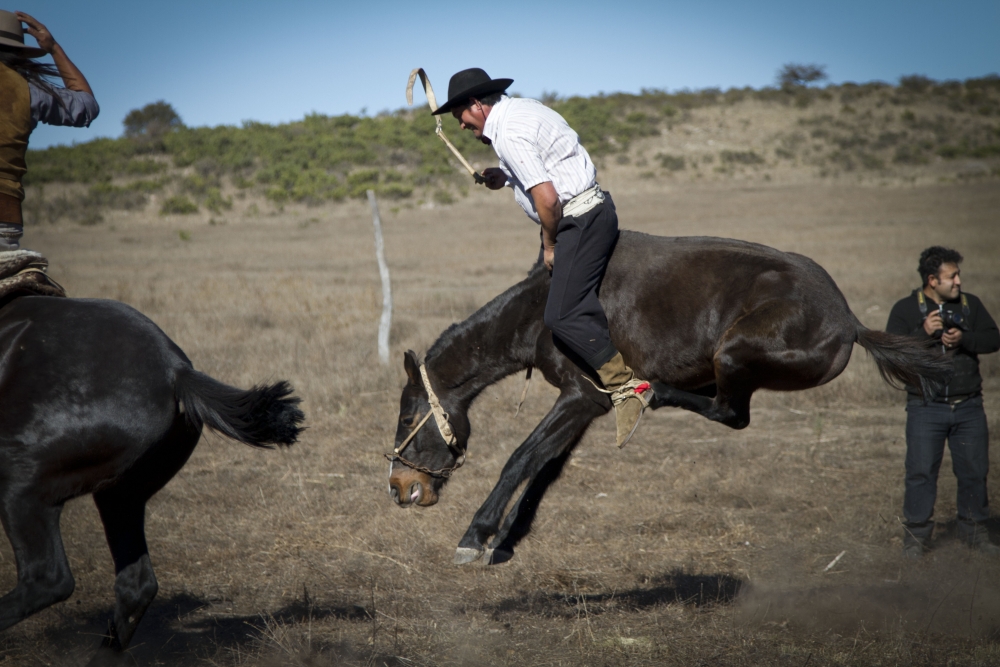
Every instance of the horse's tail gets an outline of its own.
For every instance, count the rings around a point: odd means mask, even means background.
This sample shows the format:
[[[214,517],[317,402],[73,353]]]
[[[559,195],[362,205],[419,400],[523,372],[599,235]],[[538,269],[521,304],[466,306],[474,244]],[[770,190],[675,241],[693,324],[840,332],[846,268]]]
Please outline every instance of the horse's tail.
[[[908,385],[919,388],[926,399],[934,399],[952,374],[952,363],[950,359],[935,351],[932,346],[911,337],[868,329],[855,319],[857,331],[857,341],[869,354],[875,362],[882,377],[887,383],[896,388]]]
[[[303,429],[300,425],[304,420],[304,413],[298,408],[299,398],[290,396],[293,390],[289,383],[282,381],[269,385],[258,385],[246,391],[225,385],[207,375],[188,368],[178,372],[175,384],[175,394],[181,408],[192,422],[199,427],[206,425],[223,434],[248,445],[265,448],[272,448],[276,445],[288,446],[294,443]]]

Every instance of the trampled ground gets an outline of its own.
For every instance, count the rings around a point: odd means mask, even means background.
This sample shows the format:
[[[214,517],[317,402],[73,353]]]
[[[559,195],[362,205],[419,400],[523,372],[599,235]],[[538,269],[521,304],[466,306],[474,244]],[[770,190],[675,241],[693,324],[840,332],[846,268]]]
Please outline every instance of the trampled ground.
[[[505,193],[474,192],[450,207],[382,209],[396,307],[389,368],[378,364],[375,337],[381,301],[369,210],[360,203],[303,208],[208,220],[113,213],[95,228],[66,223],[29,227],[26,244],[49,255],[53,275],[75,296],[121,299],[155,320],[206,373],[234,385],[287,377],[302,397],[310,428],[298,445],[285,452],[260,452],[208,435],[183,471],[149,504],[147,532],[161,591],[136,635],[129,664],[602,665],[745,665],[1000,664],[1000,563],[970,554],[950,536],[956,486],[946,458],[940,485],[936,550],[913,566],[900,559],[904,412],[901,395],[885,387],[859,347],[846,372],[828,386],[807,392],[756,396],[751,427],[738,432],[678,410],[652,413],[624,452],[614,448],[611,417],[596,422],[543,503],[534,530],[507,565],[451,566],[453,549],[511,453],[551,406],[556,392],[536,379],[519,417],[513,416],[523,379],[514,376],[487,391],[473,407],[470,456],[434,508],[402,511],[386,495],[384,453],[395,430],[404,349],[427,349],[439,333],[524,276],[537,252],[537,233]],[[916,256],[928,244],[950,244],[965,253],[964,285],[1000,317],[1000,189],[996,181],[903,188],[820,183],[743,182],[640,184],[609,168],[602,180],[616,198],[623,227],[664,235],[706,234],[746,239],[809,255],[830,271],[865,325],[882,328],[893,302],[917,285]],[[93,503],[86,498],[68,503],[61,523],[77,586],[73,597],[0,635],[0,655],[11,664],[73,665],[86,663],[109,619],[113,598],[113,569]],[[982,359],[991,428],[999,434],[1000,354]],[[16,576],[7,543],[0,551],[0,586],[11,587]],[[992,495],[999,498],[995,455]]]

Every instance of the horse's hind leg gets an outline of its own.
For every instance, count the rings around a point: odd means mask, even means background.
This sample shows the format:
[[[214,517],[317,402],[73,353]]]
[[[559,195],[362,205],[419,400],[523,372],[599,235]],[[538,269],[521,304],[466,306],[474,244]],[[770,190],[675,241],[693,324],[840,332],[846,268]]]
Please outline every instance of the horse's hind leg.
[[[746,428],[750,419],[749,410],[751,390],[736,390],[723,386],[718,388],[714,397],[710,397],[678,389],[660,382],[652,382],[653,397],[650,401],[650,408],[657,409],[663,407],[677,407],[697,413],[706,418],[737,429]]]
[[[18,580],[16,587],[0,600],[0,631],[45,608],[68,598],[73,592],[75,585],[64,551],[59,526],[62,505],[48,506],[33,498],[15,496],[4,498],[0,508],[0,516],[12,546],[17,564]]]
[[[118,651],[127,648],[146,610],[157,594],[158,585],[149,559],[144,530],[145,499],[138,500],[112,491],[94,493],[94,499],[101,516],[116,572],[115,589],[116,602],[113,625],[102,646]]]

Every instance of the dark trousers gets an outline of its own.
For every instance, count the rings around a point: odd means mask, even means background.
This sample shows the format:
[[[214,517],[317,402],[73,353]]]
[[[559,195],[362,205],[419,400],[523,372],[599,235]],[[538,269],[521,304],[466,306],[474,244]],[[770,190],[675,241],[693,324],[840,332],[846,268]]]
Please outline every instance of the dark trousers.
[[[615,208],[609,194],[605,193],[605,202],[580,216],[564,217],[557,227],[554,266],[550,288],[544,312],[544,322],[558,340],[590,367],[596,370],[614,357],[617,351],[611,341],[606,316],[598,300],[598,293],[610,256],[618,237],[618,221]]]
[[[904,516],[909,526],[920,526],[929,522],[933,515],[938,475],[942,460],[945,440],[948,441],[958,485],[957,502],[959,520],[981,522],[989,519],[989,512],[986,481],[989,467],[988,452],[988,427],[981,396],[975,396],[953,406],[946,403],[911,401],[907,404],[906,440],[907,444],[904,507]]]

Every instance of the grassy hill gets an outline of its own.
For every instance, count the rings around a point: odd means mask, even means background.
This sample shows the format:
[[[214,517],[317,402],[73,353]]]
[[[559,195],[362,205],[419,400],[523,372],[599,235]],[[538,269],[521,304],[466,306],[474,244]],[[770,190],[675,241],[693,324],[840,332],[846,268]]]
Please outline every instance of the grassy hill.
[[[574,127],[600,168],[620,169],[639,180],[665,180],[848,178],[881,183],[1000,177],[1000,77],[938,82],[919,76],[903,77],[897,86],[880,83],[754,89],[706,90],[673,93],[651,90],[640,93],[543,99]],[[367,189],[406,205],[433,202],[444,205],[467,193],[471,181],[433,132],[434,122],[425,108],[370,117],[309,115],[300,121],[276,126],[263,124],[175,129],[154,140],[123,137],[29,151],[25,215],[29,222],[69,219],[85,224],[99,224],[106,210],[157,210],[164,214],[190,214],[203,210],[220,216],[233,209],[235,200],[258,206],[313,205],[363,196]],[[473,164],[483,168],[495,162],[492,151],[445,119],[447,134]]]

